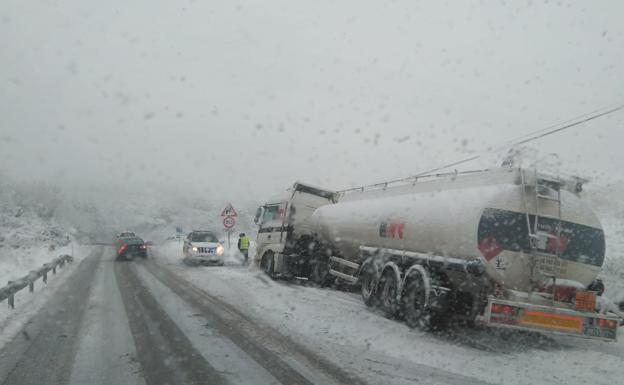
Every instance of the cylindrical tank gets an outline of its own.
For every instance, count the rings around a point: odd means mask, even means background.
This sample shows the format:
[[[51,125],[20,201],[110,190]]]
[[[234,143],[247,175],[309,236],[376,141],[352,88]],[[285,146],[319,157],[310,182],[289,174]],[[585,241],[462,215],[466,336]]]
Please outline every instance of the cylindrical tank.
[[[604,235],[597,217],[577,195],[564,189],[560,190],[561,213],[559,217],[559,195],[555,189],[542,189],[540,195],[549,195],[552,199],[537,198],[535,186],[520,184],[520,170],[504,170],[475,176],[461,177],[369,191],[347,193],[335,204],[321,207],[314,212],[312,220],[317,236],[330,245],[345,259],[359,262],[359,246],[367,246],[434,254],[469,260],[480,258],[486,266],[487,274],[510,289],[529,291],[531,278],[546,280],[551,275],[560,280],[569,280],[589,285],[600,271],[604,257]],[[552,235],[542,238],[539,252],[534,257],[529,239],[529,232],[534,233],[536,213],[539,233]],[[561,237],[557,240],[558,217],[562,219]]]

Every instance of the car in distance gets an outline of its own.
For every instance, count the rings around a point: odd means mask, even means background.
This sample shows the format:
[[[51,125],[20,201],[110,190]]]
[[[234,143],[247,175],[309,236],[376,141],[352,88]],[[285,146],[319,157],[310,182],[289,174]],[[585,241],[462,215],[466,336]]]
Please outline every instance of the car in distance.
[[[123,231],[125,232],[121,232],[117,237],[118,238],[128,238],[137,237],[136,233],[129,231]]]
[[[137,257],[143,258],[143,259],[147,258],[147,246],[142,238],[136,237],[130,237],[118,238],[118,241],[116,243],[116,260],[131,260]]]
[[[184,241],[183,247],[184,261],[185,263],[195,265],[199,264],[204,265],[217,265],[222,266],[224,263],[223,255],[225,251],[223,245],[220,244],[218,239],[214,232],[208,231],[201,231],[197,230],[188,234]]]

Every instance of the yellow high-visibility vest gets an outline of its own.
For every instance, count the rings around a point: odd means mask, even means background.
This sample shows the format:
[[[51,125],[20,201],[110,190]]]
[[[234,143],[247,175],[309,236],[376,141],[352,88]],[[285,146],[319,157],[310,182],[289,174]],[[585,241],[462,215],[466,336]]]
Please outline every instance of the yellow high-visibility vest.
[[[246,250],[249,249],[249,245],[250,243],[249,239],[245,236],[241,237],[240,236],[239,242],[240,240],[240,247],[238,247],[242,250]]]

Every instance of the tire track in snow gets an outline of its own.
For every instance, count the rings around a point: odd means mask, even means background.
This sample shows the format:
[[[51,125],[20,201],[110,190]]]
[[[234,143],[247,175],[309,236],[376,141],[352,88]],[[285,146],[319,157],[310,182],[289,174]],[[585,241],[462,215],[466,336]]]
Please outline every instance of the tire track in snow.
[[[150,273],[180,297],[202,311],[202,315],[211,320],[221,333],[228,338],[274,376],[279,381],[284,384],[301,384],[324,383],[361,385],[367,384],[359,378],[345,371],[333,363],[271,328],[251,319],[230,305],[198,288],[192,284],[168,270],[151,261],[145,261],[143,264]],[[312,378],[324,378],[319,381],[313,381]]]
[[[120,262],[115,264],[115,272],[136,346],[137,358],[141,364],[147,385],[166,384],[204,384],[208,383],[218,385],[227,383],[220,373],[213,368],[193,346],[187,337],[161,307],[145,286],[139,280],[133,263],[124,263]]]

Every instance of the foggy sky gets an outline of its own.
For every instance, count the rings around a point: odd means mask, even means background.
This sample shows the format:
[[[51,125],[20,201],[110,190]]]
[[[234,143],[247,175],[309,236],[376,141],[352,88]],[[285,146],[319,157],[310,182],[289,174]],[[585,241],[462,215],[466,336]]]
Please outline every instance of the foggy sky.
[[[624,102],[624,4],[620,1],[511,1],[507,2],[373,1],[131,1],[38,1],[4,0],[0,5],[0,172],[11,176],[75,183],[135,184],[156,189],[163,186],[234,199],[253,195],[257,200],[300,179],[333,189],[408,175],[480,152],[516,136],[607,106]],[[620,112],[535,143],[542,153],[558,152],[566,167],[599,180],[623,179],[624,112]],[[473,166],[492,166],[483,161]]]

